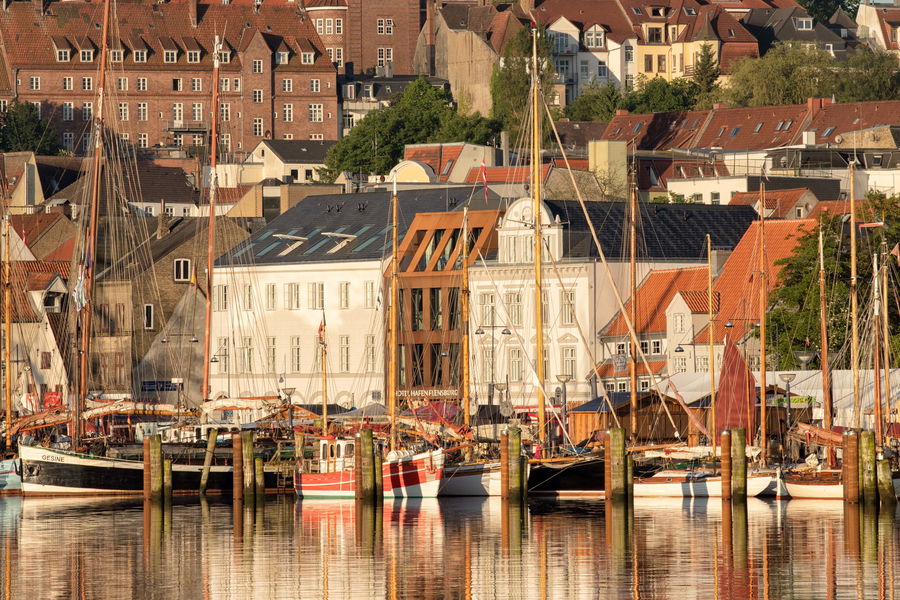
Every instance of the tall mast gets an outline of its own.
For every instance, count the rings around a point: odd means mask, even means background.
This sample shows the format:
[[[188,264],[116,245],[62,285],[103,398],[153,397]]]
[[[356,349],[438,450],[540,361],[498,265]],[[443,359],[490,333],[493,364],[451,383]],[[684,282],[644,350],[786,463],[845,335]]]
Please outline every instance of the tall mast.
[[[636,183],[632,182],[630,191],[629,214],[629,254],[631,309],[630,316],[633,327],[637,328],[637,276],[636,261],[637,243],[636,238],[637,204]],[[637,364],[638,350],[636,336],[629,336],[630,359],[629,364],[630,394],[630,415],[631,439],[633,443],[637,443],[637,430],[638,424],[637,413],[638,409],[637,394]]]
[[[397,312],[399,299],[398,279],[398,241],[397,188],[395,179],[393,186],[392,207],[392,242],[391,275],[391,296],[389,320],[389,339],[390,353],[388,387],[388,401],[391,426],[390,439],[390,451],[396,450],[397,440],[396,428],[397,406],[396,396],[398,360],[397,334],[398,320]]]
[[[537,25],[533,23],[532,30],[531,100],[532,108],[532,128],[531,153],[533,216],[534,230],[533,243],[535,290],[534,302],[535,306],[535,327],[536,333],[535,356],[537,379],[536,396],[539,430],[539,443],[543,448],[546,438],[546,422],[544,386],[545,375],[543,338],[542,249],[540,144],[541,122],[540,99],[540,82],[538,74],[537,45]]]
[[[709,366],[710,382],[710,406],[712,425],[711,429],[712,435],[711,443],[713,448],[713,458],[715,460],[718,437],[718,433],[716,417],[716,394],[715,371],[714,336],[713,305],[713,280],[711,246],[711,235],[706,233],[708,265],[708,284],[707,289],[708,311]]]
[[[765,464],[767,451],[767,405],[766,396],[767,384],[766,361],[766,324],[767,294],[766,265],[764,252],[765,248],[765,184],[761,182],[760,187],[760,209],[759,264],[760,278],[759,301],[760,337],[760,390],[760,417],[761,421],[760,430],[761,459]]]
[[[820,354],[823,395],[823,427],[830,432],[832,428],[832,396],[831,389],[827,326],[826,297],[823,239],[823,231],[822,222],[820,221],[818,240],[819,274],[820,320],[821,349]],[[835,463],[834,450],[828,450],[828,467],[834,467]]]
[[[883,262],[882,269],[881,308],[883,333],[882,338],[883,361],[884,375],[885,403],[887,410],[889,416],[890,414],[891,398],[890,373],[890,341],[888,303],[888,262],[887,245],[883,238],[882,242]]]
[[[858,296],[856,239],[857,235],[854,173],[855,157],[849,163],[848,168],[850,207],[850,243],[851,265],[851,279],[850,283],[851,299],[851,364],[853,395],[853,409],[854,427],[858,429],[861,423],[860,404],[860,395],[858,377],[859,347],[858,312]]]
[[[469,285],[468,258],[468,208],[466,207],[463,212],[462,241],[461,253],[462,261],[462,287],[460,296],[461,310],[461,328],[462,332],[461,351],[461,367],[463,422],[467,428],[470,424],[470,401],[469,378]]]
[[[323,313],[323,320],[320,329],[319,341],[320,347],[320,351],[322,387],[322,435],[325,436],[328,434],[328,414],[327,405],[328,401],[327,384],[327,349],[325,325],[324,312]]]
[[[3,221],[3,292],[4,314],[4,362],[6,366],[4,384],[6,429],[5,438],[7,451],[12,450],[12,400],[11,387],[12,383],[11,352],[11,314],[10,239],[9,229],[10,229],[9,215],[5,214]]]
[[[214,250],[215,244],[215,209],[217,190],[217,177],[218,107],[220,55],[221,45],[220,38],[216,35],[214,44],[213,61],[211,116],[210,167],[208,233],[206,292],[205,307],[203,378],[200,402],[209,400],[211,348],[211,335],[213,276]]]
[[[873,325],[873,346],[874,396],[874,431],[876,448],[880,448],[883,441],[882,419],[881,376],[881,362],[880,345],[881,329],[880,325],[881,317],[881,294],[879,288],[879,280],[878,255],[876,251],[873,255]]]
[[[82,435],[82,408],[87,394],[90,357],[94,276],[95,274],[101,164],[103,160],[102,141],[104,117],[104,104],[108,51],[108,37],[111,0],[105,0],[103,12],[101,49],[100,54],[99,77],[97,110],[94,114],[92,131],[94,146],[93,167],[91,185],[91,195],[84,263],[84,305],[81,310],[81,339],[79,373],[79,393],[75,399],[72,414],[72,447],[76,446]]]

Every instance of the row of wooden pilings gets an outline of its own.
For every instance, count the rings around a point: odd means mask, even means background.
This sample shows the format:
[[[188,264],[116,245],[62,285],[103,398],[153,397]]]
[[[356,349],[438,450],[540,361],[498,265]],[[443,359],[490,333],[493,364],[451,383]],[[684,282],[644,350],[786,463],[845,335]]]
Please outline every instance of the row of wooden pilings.
[[[874,504],[879,501],[883,504],[893,507],[896,502],[896,496],[894,491],[890,464],[888,460],[878,457],[873,431],[848,431],[843,434],[843,458],[841,478],[844,484],[844,500],[851,503],[865,502],[867,504]]]
[[[263,501],[265,494],[264,463],[262,458],[254,455],[254,433],[249,431],[232,434],[232,453],[233,475],[232,486],[233,500],[241,502]],[[143,492],[145,501],[170,501],[173,494],[173,475],[172,460],[163,456],[161,435],[157,434],[143,438]],[[206,493],[218,432],[216,428],[210,428],[209,435],[199,489],[201,496]]]

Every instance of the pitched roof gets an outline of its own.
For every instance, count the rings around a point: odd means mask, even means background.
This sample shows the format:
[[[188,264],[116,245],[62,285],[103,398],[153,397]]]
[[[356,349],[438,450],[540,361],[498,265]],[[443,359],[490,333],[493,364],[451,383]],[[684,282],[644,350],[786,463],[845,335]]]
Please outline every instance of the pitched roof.
[[[692,313],[703,313],[705,314],[709,312],[709,295],[707,290],[680,290],[678,293],[685,302]],[[712,308],[713,312],[718,312],[720,304],[720,296],[718,292],[713,292],[712,297]]]
[[[689,148],[693,139],[703,128],[712,111],[707,110],[658,113],[630,114],[626,111],[618,111],[610,121],[601,139],[626,141],[634,148],[648,150],[665,150],[679,148]]]
[[[604,122],[578,121],[571,121],[563,119],[556,123],[556,128],[563,146],[569,154],[573,152],[586,155],[587,151],[588,142],[601,139],[608,123]],[[565,166],[561,161],[560,166]]]
[[[713,291],[720,294],[720,308],[714,321],[714,342],[721,343],[726,334],[734,340],[742,339],[759,319],[759,251],[760,221],[755,221],[746,232],[725,263],[713,286]],[[816,226],[816,221],[809,219],[765,221],[765,234],[764,261],[769,292],[777,285],[778,275],[783,267],[777,262],[791,255],[798,244],[801,237]],[[694,339],[695,344],[708,343],[709,326],[702,329]],[[730,321],[734,327],[726,328],[725,323]]]
[[[531,172],[530,167],[522,166],[514,167],[485,167],[485,177],[488,183],[500,184],[523,183],[528,183],[531,178]],[[473,167],[466,176],[465,183],[476,183],[482,181],[481,167]],[[552,165],[544,165],[541,167],[542,175],[542,181],[546,181]]]
[[[610,361],[600,365],[596,368],[596,372],[599,377],[607,377],[629,373],[627,365],[621,370],[616,369],[616,365]],[[648,361],[651,369],[654,374],[662,373],[666,366],[666,361]],[[638,364],[636,371],[637,375],[647,375],[647,366],[642,360]]]
[[[783,218],[789,215],[790,211],[802,197],[806,193],[813,193],[805,188],[796,188],[794,189],[788,189],[774,190],[766,189],[764,201],[766,210],[771,212],[766,214],[767,218]],[[730,205],[756,206],[760,199],[760,192],[737,192],[732,195]]]
[[[39,316],[35,312],[28,292],[43,290],[57,276],[66,279],[69,273],[70,265],[69,261],[12,261],[10,274],[11,288],[12,321],[17,323],[34,322],[39,321]],[[2,303],[0,303],[0,318],[3,314]]]
[[[455,162],[459,157],[466,143],[462,142],[449,143],[421,144],[407,145],[404,149],[404,159],[416,161],[429,165],[437,176],[440,182],[447,182]]]
[[[803,129],[810,115],[807,104],[762,107],[718,108],[712,111],[706,125],[691,141],[690,148],[702,148],[719,147],[727,151],[752,150],[761,150],[791,144]]]
[[[639,334],[666,332],[665,309],[680,289],[696,289],[706,284],[708,275],[706,267],[694,267],[651,271],[640,284],[637,290],[637,309],[635,331]],[[624,318],[620,310],[616,315],[601,331],[601,336],[621,336],[629,333]],[[630,315],[632,298],[626,302],[626,312]]]
[[[147,161],[140,161],[135,169],[124,169],[117,181],[111,183],[107,177],[101,177],[100,202],[101,214],[121,214],[121,208],[109,206],[112,199],[110,192],[115,188],[116,202],[120,203],[123,196],[132,202],[158,202],[162,200],[172,203],[198,204],[200,193],[196,190],[184,171],[178,167],[161,166]],[[90,176],[86,172],[73,183],[53,195],[49,200],[66,200],[73,204],[81,204],[89,196]]]
[[[619,43],[636,38],[637,34],[623,10],[615,0],[547,0],[539,5],[534,13],[537,20],[545,26],[549,26],[561,18],[565,18],[579,28],[582,32],[595,25],[600,25],[605,31],[606,37]]]
[[[816,132],[816,142],[820,144],[835,142],[837,137],[844,134],[880,126],[890,126],[900,123],[900,100],[845,103],[838,103],[824,102],[822,107],[813,117],[807,128]],[[900,9],[897,16],[900,17]]]
[[[328,151],[336,142],[335,141],[313,140],[295,140],[274,139],[270,140],[265,140],[262,142],[284,162],[289,163],[324,163],[325,158]]]

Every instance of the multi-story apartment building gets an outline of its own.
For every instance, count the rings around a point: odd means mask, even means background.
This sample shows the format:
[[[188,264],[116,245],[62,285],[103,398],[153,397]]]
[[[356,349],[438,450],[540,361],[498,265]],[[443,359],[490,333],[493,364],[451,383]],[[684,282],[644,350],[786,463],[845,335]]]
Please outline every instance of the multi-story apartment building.
[[[243,5],[186,0],[163,3],[122,2],[116,6],[116,23],[110,33],[104,117],[120,140],[137,147],[205,145],[209,134],[212,85],[219,85],[221,146],[234,152],[249,151],[263,139],[337,139],[339,125],[337,71],[307,12],[285,3]],[[76,153],[90,146],[88,123],[98,108],[97,93],[100,84],[101,14],[96,3],[76,1],[61,3],[10,2],[0,16],[0,37],[7,42],[0,46],[5,85],[0,85],[0,103],[32,102],[60,134],[60,144]],[[215,36],[222,36],[219,82],[211,81]]]

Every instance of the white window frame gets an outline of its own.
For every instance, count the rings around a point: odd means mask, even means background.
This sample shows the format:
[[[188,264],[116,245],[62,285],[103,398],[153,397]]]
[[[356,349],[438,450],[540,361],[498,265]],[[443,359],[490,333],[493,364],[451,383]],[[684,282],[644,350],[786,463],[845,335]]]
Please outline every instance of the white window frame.
[[[173,262],[173,281],[178,282],[189,282],[191,278],[191,259],[183,258],[176,258]]]

